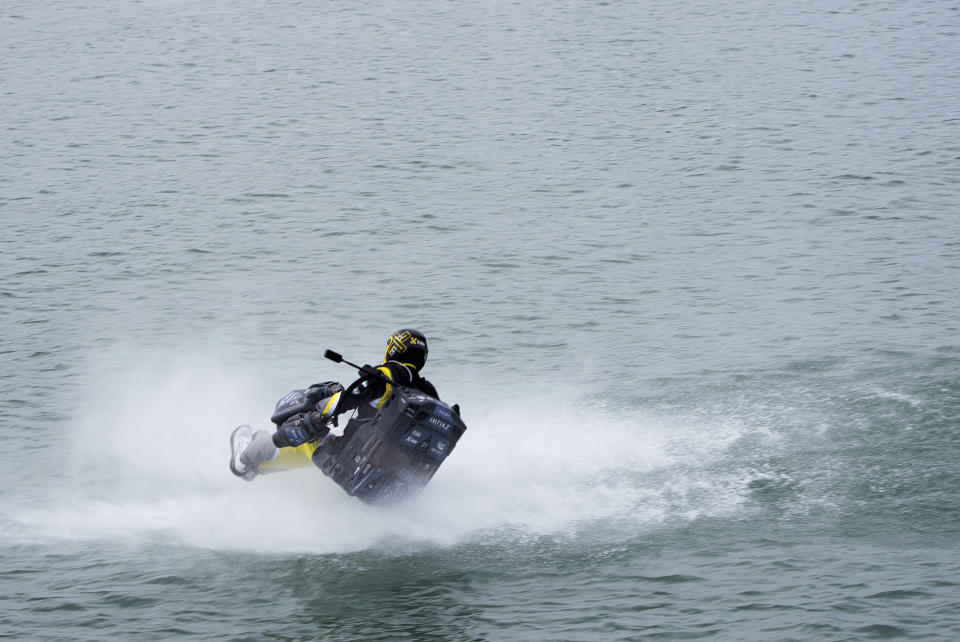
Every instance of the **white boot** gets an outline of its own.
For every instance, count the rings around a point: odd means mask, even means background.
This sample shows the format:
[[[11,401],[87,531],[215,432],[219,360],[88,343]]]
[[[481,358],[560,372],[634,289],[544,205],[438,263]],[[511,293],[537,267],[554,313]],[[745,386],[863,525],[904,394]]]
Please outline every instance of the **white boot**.
[[[278,454],[278,449],[273,443],[272,437],[268,431],[262,430],[253,433],[249,425],[242,425],[235,429],[231,436],[231,456],[230,469],[236,475],[247,481],[252,481],[259,473],[259,466],[263,463],[272,459]]]
[[[246,463],[242,461],[241,456],[248,447],[252,441],[253,435],[250,425],[241,425],[234,430],[230,438],[231,452],[230,469],[233,474],[249,482],[258,474],[255,468],[248,467]]]

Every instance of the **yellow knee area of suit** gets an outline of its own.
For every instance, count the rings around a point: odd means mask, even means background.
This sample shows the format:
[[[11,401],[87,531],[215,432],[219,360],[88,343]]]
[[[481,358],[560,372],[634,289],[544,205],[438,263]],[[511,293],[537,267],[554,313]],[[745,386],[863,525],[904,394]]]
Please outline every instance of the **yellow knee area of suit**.
[[[297,468],[308,467],[313,465],[312,456],[315,451],[318,448],[320,441],[306,443],[296,447],[279,448],[276,457],[259,465],[258,470],[264,472]]]

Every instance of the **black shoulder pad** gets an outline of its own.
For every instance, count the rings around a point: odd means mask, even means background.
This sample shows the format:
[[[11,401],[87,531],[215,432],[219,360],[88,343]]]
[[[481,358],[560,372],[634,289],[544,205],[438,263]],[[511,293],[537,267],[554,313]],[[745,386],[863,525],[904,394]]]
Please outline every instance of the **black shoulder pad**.
[[[424,392],[433,397],[439,399],[439,396],[436,389],[431,382],[421,377],[420,380],[420,389]]]

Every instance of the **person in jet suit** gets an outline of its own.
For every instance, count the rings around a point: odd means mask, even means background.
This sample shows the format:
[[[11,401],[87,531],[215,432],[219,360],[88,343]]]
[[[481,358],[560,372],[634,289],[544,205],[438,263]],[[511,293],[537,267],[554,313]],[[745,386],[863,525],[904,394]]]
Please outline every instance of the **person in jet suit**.
[[[254,432],[248,424],[240,426],[232,433],[230,468],[234,475],[249,481],[262,474],[313,465],[318,448],[334,454],[348,442],[359,424],[374,417],[390,397],[394,385],[414,388],[438,399],[436,388],[420,375],[428,354],[427,339],[421,332],[408,328],[399,330],[388,337],[383,364],[376,368],[383,378],[361,371],[358,379],[345,389],[337,382],[318,383],[305,390],[292,393],[280,401],[273,419],[279,426],[272,435],[266,430]],[[338,416],[356,409],[356,415],[346,425],[341,436],[330,432],[330,423],[337,425]],[[289,397],[293,408],[289,416],[280,410]],[[310,408],[298,413],[298,403],[307,398]]]

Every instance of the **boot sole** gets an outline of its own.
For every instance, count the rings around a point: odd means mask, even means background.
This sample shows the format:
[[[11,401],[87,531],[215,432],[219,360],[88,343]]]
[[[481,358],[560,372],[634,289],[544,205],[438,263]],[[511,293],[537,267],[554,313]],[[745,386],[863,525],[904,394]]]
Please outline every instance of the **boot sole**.
[[[236,462],[240,454],[238,450],[238,434],[244,429],[250,430],[249,425],[240,425],[232,433],[230,439],[231,450],[230,469],[233,474],[247,481],[251,481],[253,477],[249,475],[250,470],[242,472],[237,469]]]

